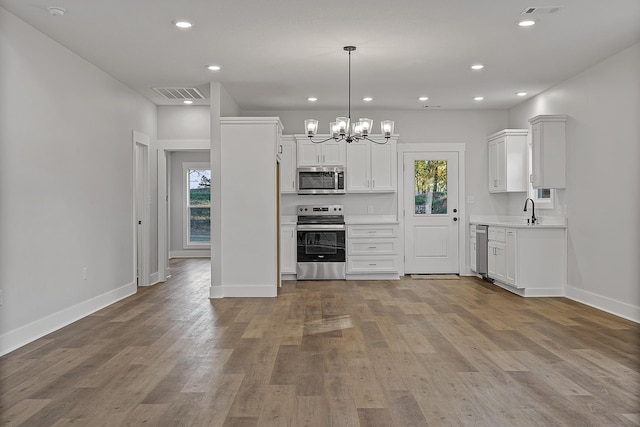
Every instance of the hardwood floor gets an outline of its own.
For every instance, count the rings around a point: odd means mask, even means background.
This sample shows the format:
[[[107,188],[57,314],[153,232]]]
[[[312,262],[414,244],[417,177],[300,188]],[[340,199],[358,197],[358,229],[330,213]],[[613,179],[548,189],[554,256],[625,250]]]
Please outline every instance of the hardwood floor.
[[[562,298],[523,299],[475,278],[440,280],[286,282],[278,299],[208,299],[209,260],[179,260],[171,262],[172,278],[167,283],[139,289],[139,293],[0,358],[0,417],[3,425],[45,426],[78,425],[105,426],[135,425],[176,426],[640,426],[640,325]]]

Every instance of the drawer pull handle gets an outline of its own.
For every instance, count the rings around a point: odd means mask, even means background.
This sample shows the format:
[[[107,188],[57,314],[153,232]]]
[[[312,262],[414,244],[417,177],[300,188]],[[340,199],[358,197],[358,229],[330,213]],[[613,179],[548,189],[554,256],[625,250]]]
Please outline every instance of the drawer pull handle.
[[[372,230],[368,232],[368,233],[374,234],[378,232],[374,230]]]
[[[370,246],[367,248],[371,249],[375,249],[378,247],[374,246]]]
[[[377,264],[373,263],[368,264],[371,266],[377,266]]]

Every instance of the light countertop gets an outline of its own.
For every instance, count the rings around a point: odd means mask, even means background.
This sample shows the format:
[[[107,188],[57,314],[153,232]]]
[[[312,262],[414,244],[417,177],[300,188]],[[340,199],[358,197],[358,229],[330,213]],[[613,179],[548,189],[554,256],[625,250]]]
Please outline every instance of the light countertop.
[[[540,222],[533,225],[527,224],[527,220],[528,216],[500,216],[478,215],[471,215],[469,222],[471,224],[478,224],[511,228],[544,229],[555,228],[559,228],[563,229],[567,227],[566,217],[556,216],[543,217],[537,218]]]

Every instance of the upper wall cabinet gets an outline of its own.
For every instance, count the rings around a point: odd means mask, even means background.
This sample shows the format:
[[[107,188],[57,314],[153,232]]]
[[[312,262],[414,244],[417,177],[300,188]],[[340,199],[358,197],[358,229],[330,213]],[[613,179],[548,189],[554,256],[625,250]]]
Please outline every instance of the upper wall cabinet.
[[[527,129],[505,129],[488,137],[488,165],[489,175],[488,185],[490,193],[515,192],[526,192],[528,184]]]
[[[530,119],[532,151],[532,169],[531,182],[534,188],[542,188],[557,189],[566,187],[566,136],[565,132],[567,115],[539,115]]]
[[[297,146],[297,163],[299,167],[328,166],[345,166],[346,160],[346,141],[341,141],[337,142],[333,140],[317,144],[313,143],[304,135],[296,136]],[[317,139],[325,139],[327,136],[318,135]]]
[[[280,193],[296,193],[296,186],[295,182],[296,178],[296,148],[293,136],[282,136],[277,147],[277,155],[279,159],[280,169]]]
[[[391,139],[385,144],[378,144],[364,140],[347,144],[347,159],[346,168],[347,192],[356,193],[383,192],[395,192],[397,188],[396,140]]]

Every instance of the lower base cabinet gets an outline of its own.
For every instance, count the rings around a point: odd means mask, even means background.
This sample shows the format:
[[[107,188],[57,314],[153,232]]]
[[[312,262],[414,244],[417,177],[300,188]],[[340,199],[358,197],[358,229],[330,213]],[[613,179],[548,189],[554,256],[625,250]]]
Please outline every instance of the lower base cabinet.
[[[398,263],[398,228],[397,224],[369,224],[365,225],[347,225],[347,274],[365,275],[372,274],[397,274],[399,270]]]
[[[534,227],[517,228],[489,227],[488,256],[488,276],[501,284],[522,291],[517,293],[534,296],[555,295],[561,295],[566,284],[566,233],[564,228],[538,228]]]
[[[281,274],[296,274],[296,269],[297,244],[296,229],[296,225],[288,224],[282,224],[280,230],[280,260]]]

